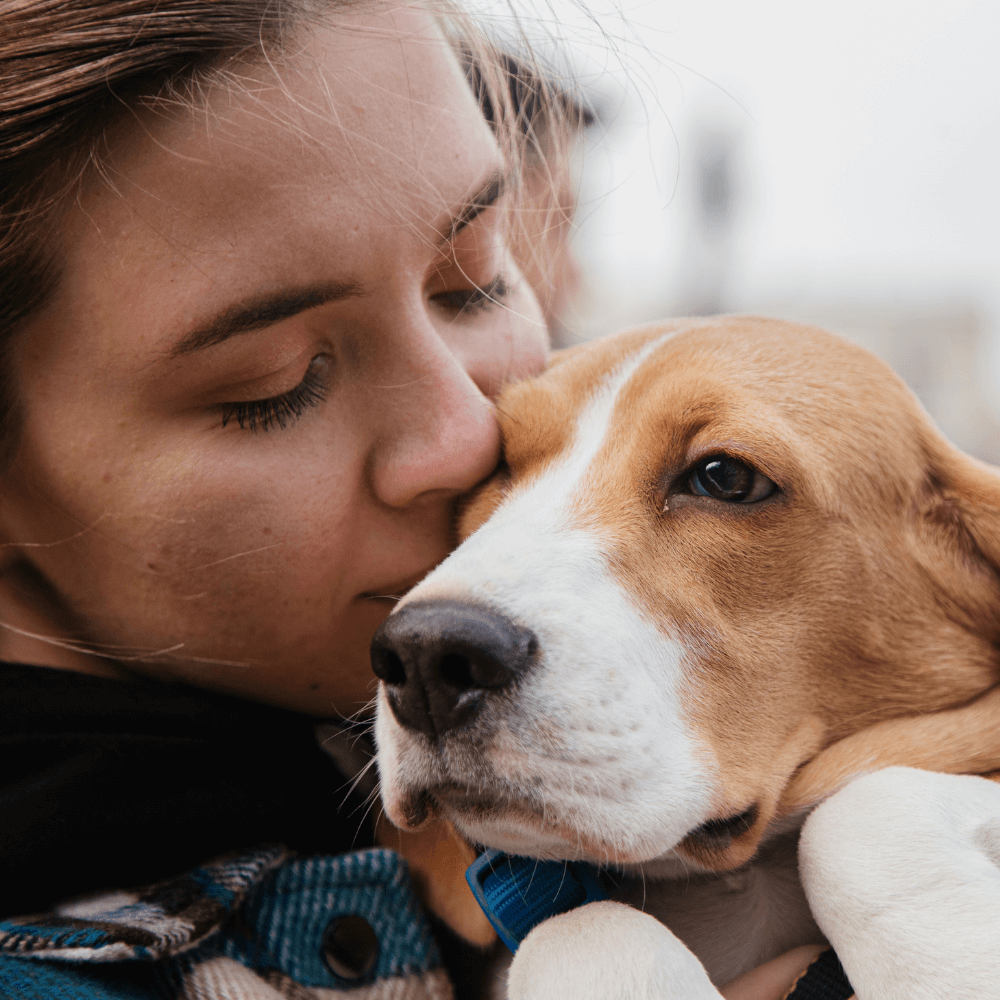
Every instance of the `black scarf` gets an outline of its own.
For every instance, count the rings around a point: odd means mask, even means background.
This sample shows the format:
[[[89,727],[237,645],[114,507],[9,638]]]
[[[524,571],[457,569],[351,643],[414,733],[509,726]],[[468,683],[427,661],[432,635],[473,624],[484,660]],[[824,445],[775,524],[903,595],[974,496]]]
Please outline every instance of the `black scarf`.
[[[315,740],[313,718],[183,686],[149,681],[125,682],[43,667],[0,663],[0,917],[37,912],[64,898],[102,889],[141,886],[178,874],[216,855],[265,843],[281,843],[303,854],[336,854],[373,845],[366,807]]]

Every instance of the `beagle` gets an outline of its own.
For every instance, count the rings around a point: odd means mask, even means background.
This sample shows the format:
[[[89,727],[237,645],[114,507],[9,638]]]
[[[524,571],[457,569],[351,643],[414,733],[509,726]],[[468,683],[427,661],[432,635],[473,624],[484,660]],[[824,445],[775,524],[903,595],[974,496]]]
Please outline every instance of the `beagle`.
[[[923,911],[917,874],[951,858],[970,885],[1000,865],[1000,785],[883,767],[897,765],[984,775],[1000,765],[1000,472],[951,447],[894,373],[866,351],[817,329],[753,317],[672,321],[562,352],[543,376],[509,386],[499,401],[505,463],[465,506],[460,522],[463,544],[403,600],[372,641],[373,663],[380,682],[376,728],[382,793],[387,816],[405,831],[446,818],[471,842],[537,858],[590,860],[621,881],[616,897],[549,920],[535,929],[515,956],[509,985],[513,997],[721,997],[716,987],[796,946],[832,941],[860,998],[1000,997],[1000,886],[948,904],[948,873]],[[944,980],[898,981],[878,973],[879,948],[892,949],[900,967],[927,969],[930,954]],[[977,956],[976,984],[993,977],[986,992],[940,992],[941,983],[963,982],[958,939]],[[935,926],[951,944],[934,956]]]

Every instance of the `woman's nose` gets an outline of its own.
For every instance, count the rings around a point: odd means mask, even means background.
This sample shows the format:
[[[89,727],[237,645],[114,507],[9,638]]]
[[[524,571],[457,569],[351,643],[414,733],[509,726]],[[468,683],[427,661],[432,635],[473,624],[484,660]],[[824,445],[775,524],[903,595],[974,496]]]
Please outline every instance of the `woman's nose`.
[[[407,353],[406,364],[394,365],[393,384],[379,386],[373,402],[380,410],[375,416],[382,428],[370,464],[373,490],[380,501],[392,507],[402,507],[430,492],[463,493],[488,476],[499,462],[501,446],[499,430],[490,401],[446,344],[435,333]]]

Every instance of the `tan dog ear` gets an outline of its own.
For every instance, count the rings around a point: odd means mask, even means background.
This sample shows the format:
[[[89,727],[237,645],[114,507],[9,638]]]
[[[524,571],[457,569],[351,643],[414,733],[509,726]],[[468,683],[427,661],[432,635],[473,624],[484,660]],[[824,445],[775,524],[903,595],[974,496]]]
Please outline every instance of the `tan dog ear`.
[[[853,776],[890,766],[908,766],[949,773],[984,774],[1000,767],[1000,687],[988,687],[1000,678],[1000,471],[942,444],[934,469],[916,503],[915,559],[934,585],[934,595],[950,619],[980,640],[968,649],[992,675],[984,693],[962,705],[941,711],[886,720],[838,741],[801,768],[784,790],[778,812],[782,816],[810,808],[842,787]]]
[[[396,829],[381,812],[376,824],[376,840],[382,846],[396,851],[406,859],[418,894],[425,907],[441,919],[451,930],[470,943],[485,948],[497,939],[496,933],[474,897],[465,877],[465,871],[476,858],[476,853],[447,820],[437,820],[413,832]]]
[[[841,788],[854,776],[891,766],[906,766],[947,773],[985,774],[1000,767],[1000,690],[999,686],[964,706],[926,715],[902,717],[879,723],[834,743],[799,770],[784,790],[778,811],[778,815],[787,815],[810,809]]]
[[[916,558],[936,584],[939,596],[958,617],[953,619],[994,646],[1000,643],[1000,470],[945,446],[949,449],[937,458],[917,502],[916,517]]]

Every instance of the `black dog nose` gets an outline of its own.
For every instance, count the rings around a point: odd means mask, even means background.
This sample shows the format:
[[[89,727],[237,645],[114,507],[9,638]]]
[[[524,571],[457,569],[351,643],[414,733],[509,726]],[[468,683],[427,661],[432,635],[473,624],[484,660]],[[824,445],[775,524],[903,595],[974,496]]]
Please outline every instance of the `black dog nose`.
[[[377,630],[370,645],[373,672],[386,684],[390,704],[400,724],[436,738],[470,720],[479,708],[487,691],[507,687],[524,674],[536,656],[539,642],[533,633],[500,613],[480,605],[455,601],[430,601],[410,604],[388,617]]]

